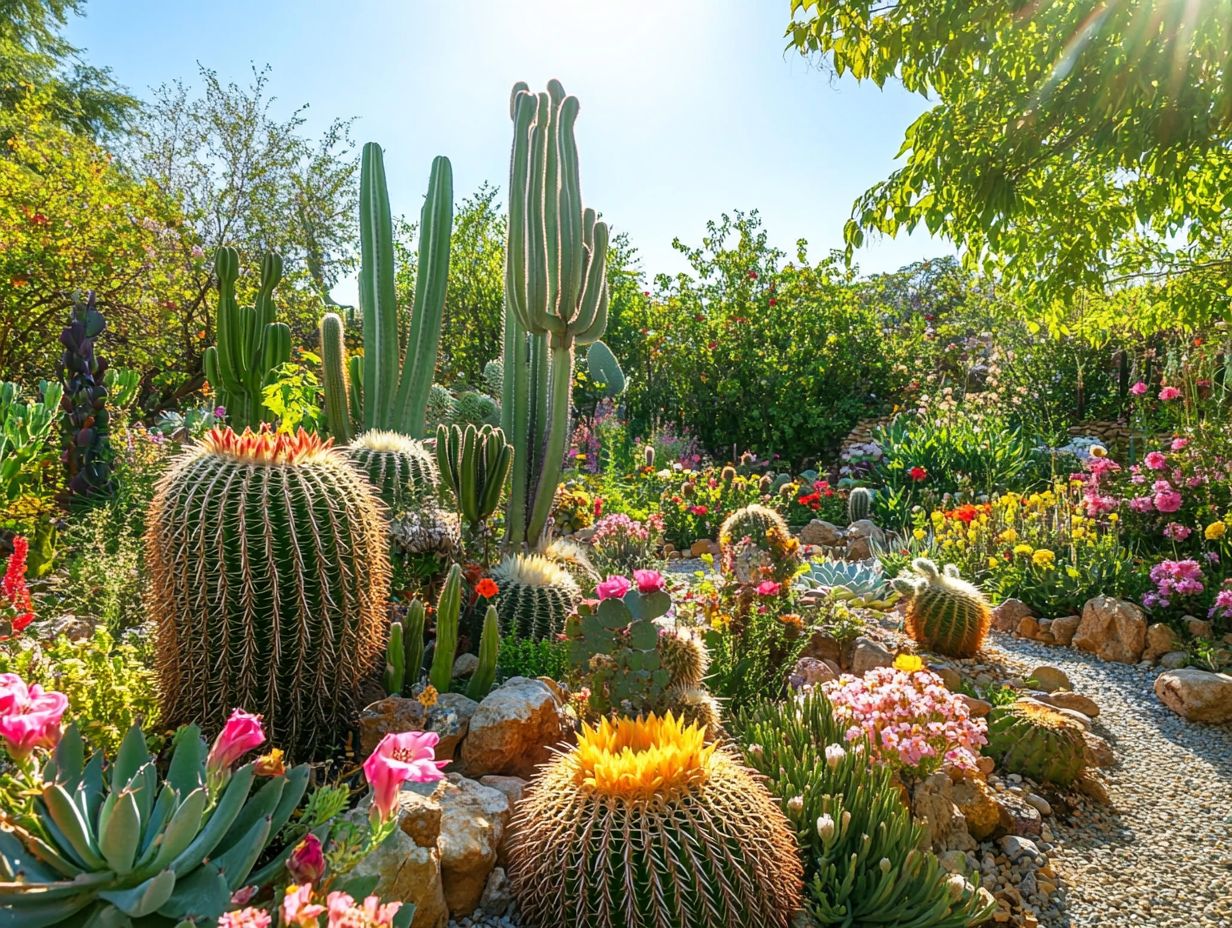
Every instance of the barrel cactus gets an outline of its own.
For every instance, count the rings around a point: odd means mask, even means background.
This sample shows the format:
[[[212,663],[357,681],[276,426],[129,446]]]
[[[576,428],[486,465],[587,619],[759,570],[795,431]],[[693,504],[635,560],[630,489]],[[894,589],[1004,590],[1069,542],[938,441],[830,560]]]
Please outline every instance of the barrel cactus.
[[[1061,786],[1068,786],[1080,775],[1085,765],[1085,741],[1081,724],[1043,704],[1028,700],[1019,700],[1011,704],[995,707],[988,716],[988,743],[984,749],[1004,770]]]
[[[552,561],[569,573],[583,592],[591,592],[602,578],[584,548],[575,542],[564,539],[556,539],[542,551],[543,556]]]
[[[661,666],[668,672],[671,686],[700,687],[704,678],[710,660],[705,645],[699,637],[683,629],[666,629],[661,632],[657,644],[657,650]]]
[[[719,701],[703,686],[684,686],[670,686],[664,694],[665,703],[670,707],[670,711],[684,722],[691,725],[697,725],[705,729],[707,740],[716,740],[723,736],[722,712]]]
[[[514,554],[507,556],[490,573],[499,590],[495,602],[503,633],[532,639],[555,638],[564,630],[566,620],[581,601],[583,594],[577,584],[565,569],[543,556]]]
[[[801,899],[802,869],[787,820],[749,770],[724,749],[706,742],[700,726],[687,726],[669,714],[584,726],[575,749],[559,756],[529,787],[512,826],[510,873],[523,924],[531,928],[580,924],[593,928],[713,928],[751,925],[786,928]]]
[[[393,514],[418,506],[424,499],[435,499],[439,483],[439,474],[434,456],[420,442],[395,432],[374,429],[366,432],[344,449],[348,457],[359,467]]]
[[[908,633],[922,646],[946,656],[962,658],[975,656],[982,647],[991,623],[991,608],[983,595],[974,585],[962,580],[955,565],[948,565],[941,571],[931,559],[919,558],[911,562],[915,573],[901,576],[892,581],[893,588],[907,598],[905,621]]]
[[[263,714],[276,739],[299,757],[325,749],[352,722],[364,684],[378,676],[383,664],[390,571],[382,507],[373,490],[331,444],[301,430],[295,435],[245,431],[241,436],[229,429],[215,429],[175,461],[159,483],[149,514],[146,546],[151,575],[150,610],[157,627],[158,674],[166,725],[195,721],[217,730],[235,705]]]
[[[432,555],[442,557],[453,557],[461,550],[461,523],[457,514],[439,508],[434,501],[425,500],[420,506],[397,514],[389,524],[389,537],[393,551],[408,556]]]
[[[857,487],[850,491],[847,502],[848,518],[849,524],[870,518],[871,510],[874,494],[869,488]]]
[[[719,537],[722,570],[726,575],[735,577],[742,582],[753,582],[763,579],[772,579],[782,583],[788,580],[797,572],[800,561],[798,540],[794,538],[782,516],[774,510],[759,504],[751,504],[735,511],[725,519],[720,528]]]
[[[483,425],[500,426],[500,409],[498,404],[492,397],[477,391],[465,391],[457,397],[452,410],[452,423],[461,426],[474,425],[478,428]]]

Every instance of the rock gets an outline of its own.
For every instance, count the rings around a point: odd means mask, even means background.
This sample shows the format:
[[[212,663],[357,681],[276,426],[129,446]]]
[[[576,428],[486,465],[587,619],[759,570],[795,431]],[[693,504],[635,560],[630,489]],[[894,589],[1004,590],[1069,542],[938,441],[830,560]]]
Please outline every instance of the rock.
[[[1033,616],[1034,612],[1031,608],[1019,599],[1011,598],[1004,601],[992,609],[992,627],[1003,632],[1015,632],[1023,618]]]
[[[1050,631],[1056,644],[1069,647],[1082,619],[1078,615],[1055,618],[1050,627]]]
[[[1154,623],[1148,626],[1146,633],[1146,645],[1142,655],[1143,659],[1154,662],[1167,653],[1183,650],[1184,646],[1174,629],[1169,625],[1162,623]]]
[[[492,870],[480,899],[479,907],[483,913],[493,916],[504,916],[509,912],[513,905],[512,887],[504,869],[498,865]]]
[[[996,793],[996,800],[999,807],[999,828],[1004,834],[1026,836],[1039,836],[1042,832],[1042,820],[1039,810],[1027,802],[1024,797],[1016,793],[1006,791]]]
[[[1052,814],[1051,805],[1042,797],[1034,793],[1029,793],[1024,796],[1024,801],[1039,812],[1041,816],[1047,816]]]
[[[439,841],[442,881],[446,903],[451,915],[457,917],[470,915],[478,905],[497,859],[497,854],[511,811],[508,797],[504,793],[452,773],[437,784],[432,797],[441,807],[441,829]]]
[[[861,636],[855,639],[852,647],[850,665],[852,674],[859,676],[876,667],[887,667],[892,666],[895,658],[893,653],[879,643],[869,638]]]
[[[886,537],[884,531],[870,520],[864,519],[852,523],[846,530],[846,548],[845,557],[849,560],[866,560],[875,556],[877,551],[884,549],[886,542]]]
[[[957,693],[960,691],[962,684],[962,678],[960,673],[952,667],[945,665],[938,665],[927,668],[940,677],[946,688],[952,692]]]
[[[530,779],[539,765],[551,758],[550,748],[562,741],[568,729],[568,719],[563,705],[551,688],[540,681],[514,676],[487,695],[479,704],[470,720],[468,735],[463,742],[461,755],[463,768],[471,776],[490,774],[510,774]]]
[[[1084,607],[1081,621],[1072,640],[1073,647],[1096,654],[1102,660],[1131,664],[1140,660],[1146,641],[1146,621],[1142,610],[1132,603],[1101,595],[1088,600]]]
[[[991,789],[984,780],[977,778],[967,778],[953,785],[952,793],[954,802],[965,820],[968,833],[978,841],[990,837],[998,827],[1000,820],[1000,808]]]
[[[842,528],[823,520],[815,519],[810,522],[800,531],[799,538],[801,544],[825,547],[831,547],[839,545],[843,541],[844,533]]]
[[[468,652],[460,655],[456,658],[453,666],[452,673],[453,679],[470,677],[479,666],[479,659],[477,655]]]
[[[95,630],[95,622],[88,618],[67,614],[63,614],[39,622],[35,627],[41,640],[51,642],[62,636],[74,642],[84,641],[92,636]]]
[[[825,661],[830,661],[837,665],[841,663],[842,646],[839,641],[835,638],[825,629],[817,629],[812,632],[809,640],[802,652],[802,656],[814,658]]]
[[[699,558],[712,553],[713,543],[707,539],[698,539],[691,544],[690,555],[694,558]]]
[[[1072,690],[1072,685],[1066,674],[1058,668],[1050,665],[1039,665],[1026,677],[1030,681],[1034,681],[1034,687],[1047,693],[1053,693],[1059,690]]]
[[[518,804],[522,798],[528,781],[518,777],[489,775],[480,778],[481,785],[497,790],[505,794],[509,801],[511,812],[504,834],[498,849],[497,859],[499,866],[506,866],[509,850],[515,834],[515,816]]]
[[[1159,666],[1169,670],[1179,669],[1186,666],[1189,660],[1189,656],[1187,651],[1178,650],[1167,653],[1159,658]]]
[[[375,893],[385,899],[396,899],[415,904],[416,909],[411,928],[445,928],[449,915],[446,905],[441,877],[441,858],[438,846],[442,817],[440,804],[426,791],[435,788],[435,784],[416,784],[399,792],[397,814],[399,827],[354,868],[351,877],[377,877]],[[367,817],[366,805],[362,805],[352,814],[358,818]]]
[[[1084,756],[1088,766],[1103,767],[1110,767],[1116,764],[1115,755],[1111,747],[1105,739],[1091,732],[1084,732]]]
[[[1198,638],[1209,639],[1213,638],[1214,632],[1213,623],[1207,620],[1203,620],[1192,616],[1188,616],[1183,619],[1187,632],[1191,638]]]
[[[1162,672],[1154,683],[1155,694],[1165,706],[1189,721],[1215,723],[1232,722],[1232,676],[1188,667]]]
[[[968,858],[964,852],[957,850],[950,850],[938,855],[938,860],[943,869],[947,872],[954,874],[964,874],[970,869]]]
[[[1040,628],[1038,620],[1032,616],[1025,616],[1020,619],[1015,631],[1018,636],[1032,640],[1038,639],[1040,633]]]
[[[1049,694],[1039,695],[1034,697],[1039,701],[1059,709],[1067,709],[1079,712],[1091,719],[1097,717],[1100,711],[1098,705],[1090,697],[1072,692],[1054,692]]]
[[[434,731],[440,736],[435,755],[438,760],[456,757],[458,747],[467,733],[470,720],[478,707],[478,703],[462,694],[454,693],[440,693],[435,704],[428,708],[425,730]]]
[[[789,683],[793,689],[811,688],[834,679],[838,676],[829,663],[812,657],[801,657],[796,663],[789,677]]]
[[[937,850],[952,849],[965,851],[976,849],[976,843],[969,831],[965,817],[955,802],[954,785],[947,773],[937,772],[915,785],[911,795],[912,813],[924,828],[927,844]]]
[[[358,720],[360,735],[361,751],[365,756],[371,753],[386,734],[425,730],[428,714],[427,710],[418,700],[399,696],[388,696],[370,704],[361,711]]]
[[[977,718],[982,718],[988,716],[992,707],[990,703],[984,700],[969,696],[960,692],[957,697],[966,704],[971,716]]]
[[[1001,838],[998,843],[1002,850],[1011,861],[1017,861],[1024,856],[1032,858],[1040,855],[1039,849],[1035,842],[1027,838],[1015,835],[1006,835]]]
[[[1110,797],[1103,782],[1087,770],[1074,783],[1075,787],[1082,793],[1103,804],[1110,804]]]

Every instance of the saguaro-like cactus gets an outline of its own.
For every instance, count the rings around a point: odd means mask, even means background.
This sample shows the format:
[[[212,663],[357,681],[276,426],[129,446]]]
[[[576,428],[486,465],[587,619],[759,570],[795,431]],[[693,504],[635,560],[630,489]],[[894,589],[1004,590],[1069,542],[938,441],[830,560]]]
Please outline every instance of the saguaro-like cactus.
[[[514,85],[510,111],[514,126],[509,189],[509,217],[506,260],[502,427],[516,450],[507,523],[507,544],[537,543],[545,528],[562,467],[569,426],[574,347],[596,342],[605,330],[608,304],[606,273],[608,229],[593,210],[582,207],[578,155],[573,131],[579,107],[576,97],[567,96],[560,82],[552,80],[546,92],[531,94],[524,82]]]
[[[259,292],[252,307],[239,307],[235,294],[235,283],[239,274],[239,254],[234,248],[222,247],[215,254],[215,269],[219,291],[216,345],[207,348],[204,355],[204,371],[220,404],[226,408],[229,422],[236,429],[255,428],[268,419],[264,410],[262,393],[275,369],[289,360],[291,353],[291,333],[288,325],[275,321],[274,291],[283,276],[283,260],[278,254],[268,254],[262,260]]]
[[[110,493],[112,487],[107,400],[108,391],[104,379],[108,368],[107,361],[95,355],[94,340],[105,329],[105,319],[96,307],[94,294],[90,291],[85,302],[75,302],[69,322],[59,336],[63,349],[61,363],[64,388],[61,400],[65,441],[62,457],[67,476],[67,493],[71,499]]]
[[[390,576],[383,508],[370,485],[326,442],[301,430],[296,436],[217,429],[175,461],[158,486],[148,522],[147,557],[151,573],[150,609],[158,628],[158,672],[166,723],[200,722],[210,729],[220,729],[232,707],[262,713],[278,741],[300,756],[309,757],[341,736],[358,708],[363,684],[380,676],[387,629],[386,609]]]
[[[381,147],[367,142],[362,151],[360,192],[361,267],[359,276],[360,304],[363,315],[364,358],[348,360],[343,343],[343,321],[335,314],[327,314],[322,322],[323,380],[329,429],[339,441],[348,441],[352,432],[351,416],[363,430],[382,429],[423,438],[424,415],[437,358],[448,273],[453,214],[452,168],[447,157],[435,157],[419,224],[420,237],[413,304],[408,327],[400,323],[396,304],[392,222]],[[400,334],[405,333],[405,355],[400,349]]]

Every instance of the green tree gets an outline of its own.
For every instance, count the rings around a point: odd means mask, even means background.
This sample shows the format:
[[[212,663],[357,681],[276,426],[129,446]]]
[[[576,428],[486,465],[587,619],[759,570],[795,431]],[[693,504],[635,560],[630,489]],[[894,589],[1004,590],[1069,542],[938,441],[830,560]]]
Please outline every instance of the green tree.
[[[908,128],[900,153],[905,164],[858,199],[845,231],[849,252],[874,232],[892,234],[922,225],[959,243],[968,262],[1022,285],[1030,298],[1029,311],[1058,330],[1074,294],[1144,283],[1153,298],[1169,304],[1174,318],[1197,326],[1227,312],[1232,253],[1228,214],[1232,199],[1232,0],[1140,0],[1132,3],[1068,0],[792,0],[788,37],[804,54],[821,56],[839,74],[882,85],[890,79],[937,102]],[[1124,308],[1115,298],[1091,306],[1111,320]]]

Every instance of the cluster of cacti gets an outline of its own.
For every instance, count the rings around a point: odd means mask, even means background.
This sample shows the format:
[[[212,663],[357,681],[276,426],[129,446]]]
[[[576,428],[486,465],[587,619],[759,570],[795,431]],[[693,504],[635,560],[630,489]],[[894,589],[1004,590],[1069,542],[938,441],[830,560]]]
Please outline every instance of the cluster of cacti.
[[[83,741],[75,727],[68,728],[44,770],[42,794],[34,799],[32,820],[10,817],[0,835],[0,925],[27,928],[58,925],[133,926],[213,925],[232,906],[231,896],[246,887],[263,885],[283,871],[284,853],[253,873],[255,864],[298,807],[309,778],[309,767],[301,766],[257,780],[253,762],[234,770],[221,788],[210,788],[205,744],[196,725],[177,731],[169,764],[164,768],[148,750],[139,727],[134,726],[109,764],[99,753],[85,761]]]
[[[1085,741],[1081,725],[1063,714],[1035,701],[1020,700],[1010,704],[994,707],[988,718],[988,742],[984,749],[1008,773],[1016,773],[1043,782],[1067,786],[1080,776],[1085,766]]]
[[[61,359],[63,427],[65,441],[61,459],[66,471],[68,497],[77,499],[109,494],[113,485],[109,433],[108,391],[104,381],[109,365],[95,354],[94,340],[105,329],[105,318],[96,307],[94,292],[90,292],[85,302],[75,301],[70,320],[61,333],[60,342],[63,348]]]
[[[765,701],[739,711],[733,725],[749,764],[768,779],[768,789],[778,799],[792,827],[804,862],[809,914],[821,926],[896,925],[926,925],[930,928],[966,928],[992,915],[972,886],[944,871],[935,855],[923,849],[923,826],[915,822],[888,767],[870,763],[864,746],[847,743],[845,726],[838,723],[825,696],[817,690],[785,703]]]
[[[800,563],[798,542],[779,513],[769,507],[754,503],[736,510],[725,519],[720,528],[719,537],[722,570],[725,575],[734,577],[742,582],[755,582],[762,579],[770,579],[780,582],[788,580],[797,572]],[[731,481],[736,477],[734,468],[724,468],[732,470]]]
[[[488,425],[477,429],[473,424],[465,427],[440,425],[437,430],[436,455],[440,473],[446,485],[454,494],[459,513],[473,532],[477,532],[496,510],[512,463],[513,451],[501,430]]]
[[[278,254],[268,254],[262,260],[258,293],[252,307],[240,307],[236,299],[235,284],[239,274],[239,254],[234,248],[222,247],[215,253],[215,271],[219,293],[216,321],[216,344],[206,349],[203,359],[205,374],[218,403],[226,409],[228,420],[234,429],[256,428],[263,422],[272,420],[263,403],[263,391],[275,370],[291,358],[291,333],[288,325],[275,321],[274,292],[283,275],[283,262]]]
[[[584,594],[590,594],[602,578],[585,548],[573,541],[566,539],[557,539],[542,550],[542,555],[560,566],[570,574]]]
[[[509,869],[523,924],[531,928],[570,925],[604,928],[733,928],[737,926],[787,927],[800,901],[801,867],[786,819],[749,770],[723,748],[706,743],[700,727],[684,725],[670,715],[583,727],[577,747],[554,760],[528,788],[513,822]]]
[[[424,503],[434,501],[438,493],[439,476],[436,460],[421,442],[398,433],[384,430],[370,430],[342,449],[359,468],[373,486],[392,514],[398,514]]]
[[[392,550],[402,555],[414,557],[429,555],[440,557],[452,557],[461,550],[461,531],[460,522],[456,514],[438,508],[435,503],[424,500],[418,508],[408,509],[394,516],[388,525],[388,536]]]
[[[455,419],[456,399],[448,388],[438,383],[433,383],[429,391],[425,412],[425,428],[431,435],[440,424],[452,424]]]
[[[672,679],[659,654],[660,629],[655,620],[667,614],[671,607],[670,595],[661,589],[646,594],[632,588],[621,598],[610,596],[601,600],[582,602],[567,626],[570,662],[576,673],[586,681],[591,693],[589,707],[596,716],[610,713],[637,714],[657,710],[662,704]]]
[[[955,565],[946,565],[942,571],[930,559],[918,558],[911,563],[915,574],[897,577],[892,582],[893,588],[907,599],[905,618],[906,629],[913,639],[926,648],[947,656],[963,658],[975,656],[981,648],[991,624],[991,608],[979,589],[962,579]]]
[[[470,389],[459,394],[453,405],[450,423],[464,427],[468,425],[481,426],[498,426],[500,422],[500,409],[498,404],[491,396]]]
[[[360,186],[360,219],[361,263],[359,277],[359,301],[363,316],[363,357],[347,359],[342,318],[328,313],[321,326],[325,406],[329,430],[339,441],[348,442],[356,426],[359,430],[386,429],[414,437],[424,436],[426,410],[437,358],[448,273],[453,214],[452,171],[448,158],[435,157],[419,224],[420,235],[413,304],[408,325],[401,324],[396,304],[393,229],[381,147],[375,143],[366,143],[362,152]],[[402,332],[405,336],[405,353],[400,346]]]
[[[608,229],[592,209],[582,207],[577,148],[573,132],[579,104],[553,79],[544,93],[532,94],[524,83],[515,84],[510,102],[514,130],[510,172],[501,405],[502,427],[516,450],[506,528],[508,545],[536,545],[546,529],[562,467],[569,430],[575,346],[596,343],[606,327],[608,296],[606,273]]]
[[[426,620],[426,611],[423,603],[416,599],[409,604],[404,619],[392,621],[387,642],[385,672],[383,679],[386,692],[392,695],[403,695],[418,682],[421,674],[424,654],[424,635]]]
[[[386,610],[390,579],[385,520],[375,491],[329,443],[301,430],[295,435],[216,429],[174,461],[158,485],[148,518],[147,559],[151,572],[150,613],[157,624],[158,674],[166,725],[195,721],[217,729],[236,705],[262,714],[278,741],[298,756],[308,756],[325,747],[352,722],[364,684],[379,676],[387,629]]]
[[[507,555],[490,573],[499,590],[495,603],[503,633],[531,639],[555,638],[564,630],[566,621],[582,600],[582,592],[568,572],[542,555]]]
[[[850,490],[847,502],[848,520],[849,524],[870,518],[874,493],[870,489],[862,487],[856,487]]]

